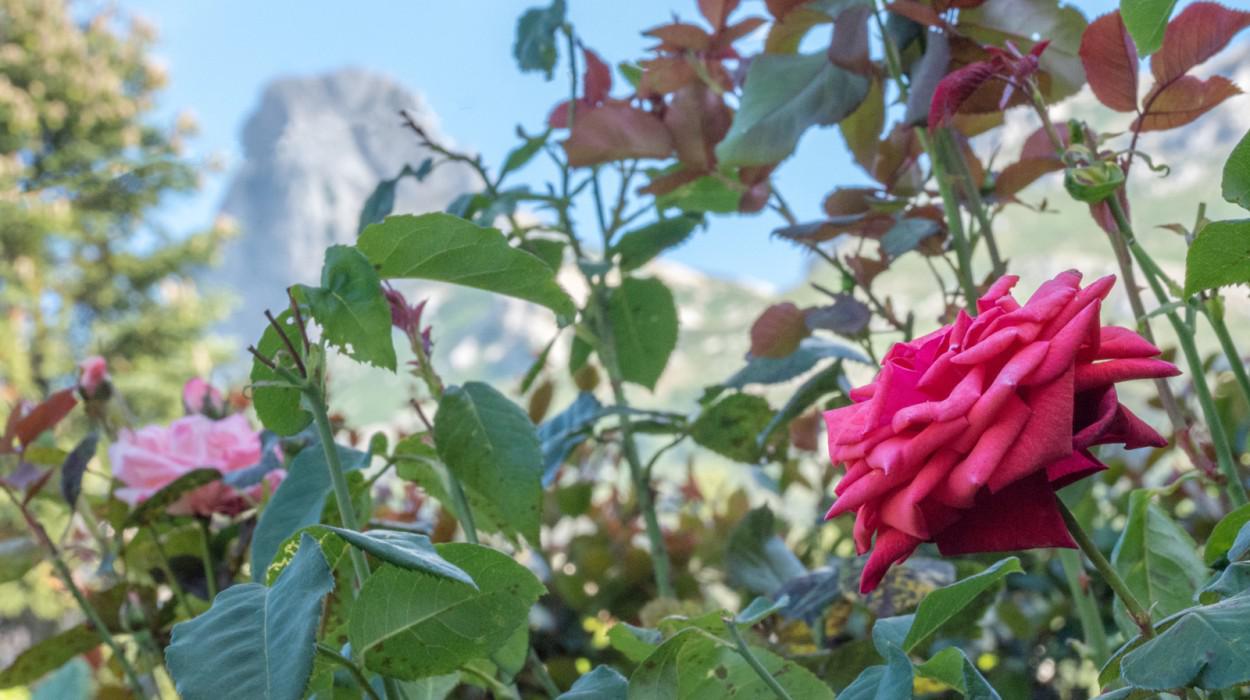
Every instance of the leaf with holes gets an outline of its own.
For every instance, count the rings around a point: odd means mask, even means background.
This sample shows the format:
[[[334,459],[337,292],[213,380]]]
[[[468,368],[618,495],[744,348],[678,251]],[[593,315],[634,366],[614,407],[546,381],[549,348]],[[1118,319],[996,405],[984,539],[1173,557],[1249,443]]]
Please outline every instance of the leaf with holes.
[[[180,697],[190,700],[216,700],[227,697],[243,697],[269,700],[300,699],[312,670],[318,624],[321,618],[322,600],[333,588],[334,580],[314,538],[306,536],[301,541],[298,554],[271,588],[254,582],[234,585],[217,596],[208,612],[173,627],[171,644],[165,650],[166,663]]]
[[[297,284],[294,291],[297,300],[308,305],[312,316],[321,327],[327,341],[357,361],[394,371],[397,366],[391,331],[392,319],[389,305],[383,294],[378,275],[367,259],[357,249],[337,244],[326,249],[320,288]]]
[[[493,514],[492,520],[501,524],[509,535],[521,534],[534,546],[538,547],[542,498],[543,457],[535,428],[523,410],[490,385],[478,382],[469,382],[461,387],[448,387],[439,403],[438,411],[434,419],[434,436],[438,454],[451,473],[463,483],[471,510],[486,509]]]
[[[463,285],[527,300],[550,308],[564,321],[572,320],[576,310],[573,301],[556,282],[553,270],[540,259],[525,251],[512,247],[497,229],[481,227],[453,215],[443,213],[391,216],[380,223],[366,227],[356,246],[378,270],[380,277],[425,279]]]
[[[352,609],[349,636],[354,652],[362,656],[367,669],[396,678],[410,680],[451,672],[472,659],[488,657],[503,647],[518,629],[526,625],[529,609],[546,590],[531,572],[502,552],[483,546],[464,543],[437,544],[438,555],[471,576],[479,588],[419,571],[409,571],[387,564],[375,571],[362,587]]]
[[[1250,219],[1211,222],[1202,228],[1186,253],[1185,292],[1187,296],[1206,290],[1229,285],[1250,283]]]

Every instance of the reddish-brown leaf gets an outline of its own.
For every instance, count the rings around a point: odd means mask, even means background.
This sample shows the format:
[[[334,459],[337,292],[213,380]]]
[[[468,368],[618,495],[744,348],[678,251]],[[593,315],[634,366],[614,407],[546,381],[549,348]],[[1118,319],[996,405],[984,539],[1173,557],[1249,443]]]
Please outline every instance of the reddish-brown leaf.
[[[770,181],[766,180],[749,185],[739,200],[738,211],[741,213],[755,213],[761,211],[767,204],[772,192]]]
[[[802,340],[810,334],[805,318],[804,312],[791,302],[772,305],[755,321],[750,330],[751,345],[750,351],[753,356],[775,358],[786,357],[795,351]]]
[[[53,427],[66,417],[77,403],[74,393],[74,389],[65,389],[52,394],[44,401],[20,418],[17,422],[15,432],[22,445],[27,445],[45,431]]]
[[[833,37],[827,52],[830,60],[833,64],[852,72],[866,75],[872,72],[873,66],[869,53],[869,34],[867,23],[872,14],[872,7],[864,5],[855,5],[844,10],[836,17]]]
[[[860,256],[847,256],[844,261],[858,284],[864,288],[868,288],[876,276],[888,268],[888,264],[883,259]]]
[[[692,65],[683,57],[671,57],[665,56],[640,62],[644,71],[638,89],[639,94],[643,96],[654,95],[665,95],[675,92],[686,85],[698,81],[698,76]]]
[[[698,5],[700,12],[709,23],[715,28],[719,29],[724,26],[729,15],[736,9],[739,4],[739,0],[698,0]]]
[[[704,172],[680,167],[674,171],[654,178],[644,187],[640,188],[639,193],[646,194],[658,197],[671,192],[702,177]]]
[[[936,128],[944,124],[957,112],[967,99],[983,85],[995,78],[996,68],[991,62],[977,62],[965,66],[946,75],[938,84],[934,92],[928,115],[929,128]]]
[[[600,106],[577,111],[569,138],[563,144],[571,166],[579,167],[617,160],[636,158],[666,158],[673,152],[673,142],[668,130],[658,117],[650,113],[634,108],[623,102],[610,102]]]
[[[715,163],[714,147],[724,136],[728,130],[732,119],[732,114],[721,98],[703,83],[699,82],[685,86],[676,92],[664,115],[664,122],[672,135],[678,158],[686,166],[694,170],[705,171],[711,169]]]
[[[922,25],[933,27],[945,28],[947,24],[933,7],[915,0],[895,0],[886,6],[887,11],[899,15]]]
[[[805,451],[814,452],[818,451],[820,442],[819,437],[824,426],[821,411],[817,410],[812,410],[792,420],[789,425],[791,443],[796,449]]]
[[[831,218],[864,213],[869,211],[872,201],[876,196],[878,190],[871,188],[849,187],[834,189],[826,198],[823,205],[825,211]]]
[[[1161,47],[1151,58],[1151,70],[1157,85],[1164,86],[1188,72],[1192,68],[1202,63],[1223,49],[1238,32],[1250,25],[1250,12],[1229,9],[1213,2],[1196,2],[1188,6],[1167,25]]]
[[[1044,127],[1039,127],[1027,138],[1022,148],[1020,156],[1020,160],[1035,159],[1054,159],[1059,157],[1055,146]],[[1069,135],[1065,132],[1060,132],[1060,139],[1066,143]]]
[[[586,68],[583,80],[584,99],[593,104],[598,104],[607,99],[612,85],[612,71],[599,57],[596,53],[588,49],[584,49],[583,52],[586,64]]]
[[[1038,158],[1022,159],[1003,168],[995,180],[995,195],[1002,199],[1008,199],[1013,197],[1022,190],[1046,174],[1064,169],[1063,163],[1056,157],[1049,158]]]
[[[801,5],[805,4],[809,0],[764,0],[770,14],[776,19],[781,20],[791,11]]]
[[[660,49],[670,51],[681,51],[685,50],[700,51],[708,49],[711,43],[712,36],[705,30],[693,24],[675,22],[670,24],[659,26],[645,32],[644,35],[651,36],[658,39],[662,42]]]
[[[749,34],[767,22],[765,19],[758,17],[750,17],[727,27],[717,34],[715,42],[717,47],[726,47],[733,42]]]
[[[1241,93],[1240,89],[1228,79],[1221,76],[1213,76],[1205,80],[1189,75],[1183,75],[1147,97],[1145,101],[1147,111],[1133,123],[1134,131],[1153,131],[1171,129],[1192,122],[1228,98]]]
[[[1087,28],[1082,36],[1079,52],[1089,85],[1097,98],[1106,106],[1117,111],[1132,112],[1137,110],[1138,74],[1138,58],[1136,46],[1125,26],[1119,12],[1115,11],[1097,18]]]

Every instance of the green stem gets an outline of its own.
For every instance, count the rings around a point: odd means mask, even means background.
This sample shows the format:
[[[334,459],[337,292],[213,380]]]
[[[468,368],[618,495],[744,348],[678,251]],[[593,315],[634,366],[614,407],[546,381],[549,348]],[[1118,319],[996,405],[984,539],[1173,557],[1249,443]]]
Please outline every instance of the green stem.
[[[529,648],[528,655],[529,666],[530,665],[543,688],[550,698],[554,699],[562,693],[544,664],[533,647]]]
[[[188,618],[194,617],[195,613],[190,605],[184,590],[175,577],[173,570],[158,533],[154,526],[148,524],[147,529],[156,549],[160,566],[170,588],[178,602],[186,614]]]
[[[1246,402],[1250,407],[1250,378],[1247,374],[1245,362],[1237,348],[1233,339],[1223,318],[1222,310],[1214,310],[1204,305],[1201,310],[1215,332]]]
[[[650,482],[640,456],[628,411],[622,410],[619,414],[623,450],[644,520],[658,593],[660,597],[675,598],[676,594],[671,581],[671,564],[656,510]],[[597,306],[595,317],[598,321],[599,356],[610,379],[615,406],[626,410],[630,405],[625,392],[623,376],[615,350],[614,339],[611,324],[606,320],[609,312],[606,294],[600,283],[592,288],[592,297]]]
[[[938,187],[949,230],[953,240],[958,262],[957,276],[965,298],[965,305],[970,315],[975,316],[977,295],[972,273],[971,249],[965,233],[958,203],[953,193],[949,175],[945,170],[943,159],[939,157],[924,128],[917,127],[915,132],[925,151],[929,154],[932,171]]]
[[[1139,627],[1142,637],[1148,639],[1154,637],[1154,632],[1149,614],[1114,568],[1103,555],[1096,545],[1080,524],[1076,517],[1061,499],[1056,498],[1060,512],[1067,527],[1080,548],[1094,567],[1124,604],[1130,616]]]
[[[1225,477],[1228,494],[1233,503],[1238,506],[1246,504],[1248,500],[1246,488],[1242,482],[1233,457],[1230,441],[1216,408],[1206,377],[1201,357],[1195,344],[1192,328],[1185,324],[1174,311],[1170,310],[1165,314],[1172,325],[1189,367],[1192,383],[1215,447],[1218,464]],[[1166,306],[1170,301],[1160,277],[1158,266],[1137,241],[1124,211],[1117,198],[1114,194],[1106,200],[1121,235],[1140,266],[1159,303]]]
[[[963,152],[956,143],[949,128],[943,128],[937,133],[948,162],[952,167],[960,185],[971,212],[978,223],[981,235],[984,239],[991,262],[993,274],[997,277],[1006,273],[1006,266],[1000,254],[985,204],[980,193],[980,183],[974,182]]]
[[[147,692],[138,673],[127,658],[124,649],[111,633],[98,612],[75,582],[72,573],[62,557],[58,549],[43,527],[12,490],[5,486],[4,490],[21,513],[32,531],[48,552],[52,563],[62,583],[70,592],[82,612],[101,639],[106,644],[121,667],[129,685],[139,699],[147,696]]]
[[[324,657],[348,670],[352,675],[357,684],[366,695],[373,700],[381,700],[358,665],[353,661],[324,643],[318,642],[315,650]]]
[[[1095,599],[1087,586],[1082,585],[1081,578],[1082,571],[1079,557],[1073,550],[1063,549],[1058,552],[1060,562],[1075,605],[1076,611],[1084,633],[1086,645],[1093,656],[1093,661],[1100,665],[1106,660],[1108,652],[1106,633]]]
[[[319,439],[325,455],[334,495],[342,524],[345,529],[359,531],[358,522],[351,498],[350,491],[343,469],[328,416],[327,406],[321,391],[315,387],[310,386],[305,389],[305,395],[311,407]],[[368,577],[370,572],[368,563],[362,552],[357,547],[348,547],[349,553],[355,574],[355,587],[357,591]]]
[[[776,679],[763,665],[753,653],[738,629],[735,621],[731,618],[725,618],[724,623],[726,628],[735,643],[739,653],[765,684],[769,687],[779,700],[792,700],[791,696],[780,684]]]
[[[217,592],[216,572],[213,563],[210,542],[209,524],[207,520],[200,520],[201,548],[201,554],[206,582],[208,598],[210,602],[215,599]]]

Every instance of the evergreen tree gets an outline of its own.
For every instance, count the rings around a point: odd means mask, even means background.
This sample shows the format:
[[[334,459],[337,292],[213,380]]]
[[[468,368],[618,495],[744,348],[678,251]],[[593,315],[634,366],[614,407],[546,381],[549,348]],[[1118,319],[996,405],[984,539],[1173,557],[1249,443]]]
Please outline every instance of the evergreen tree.
[[[193,368],[204,372],[221,349],[205,339],[205,330],[221,313],[221,301],[198,295],[191,275],[210,261],[227,231],[223,225],[190,235],[169,231],[154,221],[153,210],[167,195],[192,191],[198,186],[199,168],[183,154],[183,141],[195,129],[190,119],[181,118],[171,125],[156,124],[152,112],[165,76],[149,55],[155,33],[138,21],[123,22],[108,12],[80,18],[61,0],[0,0],[0,401],[42,394],[71,380],[76,362],[89,355],[104,355],[133,411],[144,418],[177,411],[177,386]]]

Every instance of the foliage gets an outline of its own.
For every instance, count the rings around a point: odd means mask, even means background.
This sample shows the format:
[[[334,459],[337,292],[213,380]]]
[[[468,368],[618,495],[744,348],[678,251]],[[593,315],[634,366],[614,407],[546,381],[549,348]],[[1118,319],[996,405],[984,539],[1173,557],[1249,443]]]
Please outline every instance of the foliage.
[[[678,698],[1128,697],[1244,688],[1250,681],[1250,514],[1245,487],[1250,381],[1225,317],[1224,297],[1250,283],[1244,220],[1197,221],[1183,236],[1188,255],[1183,285],[1169,277],[1134,226],[1125,184],[1142,174],[1139,135],[1188,125],[1237,92],[1231,81],[1201,68],[1250,23],[1250,14],[1209,3],[1137,2],[1092,21],[1053,0],[766,1],[698,0],[698,18],[648,28],[655,48],[614,68],[588,46],[558,1],[522,13],[512,51],[522,72],[569,72],[570,92],[491,169],[486,158],[454,152],[411,123],[413,137],[439,157],[402,168],[362,202],[358,240],[326,250],[320,285],[296,285],[251,350],[250,406],[264,431],[244,430],[256,464],[210,469],[190,443],[143,453],[165,478],[140,502],[122,499],[124,451],[143,431],[118,435],[116,415],[143,363],[111,350],[117,390],[98,364],[74,388],[51,391],[80,326],[65,319],[40,321],[17,342],[33,360],[4,381],[21,395],[0,439],[0,481],[17,523],[0,549],[4,587],[19,576],[62,592],[87,621],[45,635],[0,672],[0,685],[61,688],[87,657],[98,696],[153,696],[166,673],[183,697]],[[170,135],[137,123],[157,81],[141,61],[145,38],[71,27],[63,12],[13,0],[0,13],[22,32],[69,31],[76,89],[44,101],[31,86],[43,63],[0,50],[0,141],[13,164],[13,242],[0,303],[32,317],[34,295],[58,294],[93,314],[84,326],[102,343],[136,332],[158,311],[154,285],[207,256],[210,236],[124,254],[100,230],[137,231],[160,192],[191,182]],[[1063,418],[1065,459],[1037,465],[1059,489],[1069,468],[1089,475],[1056,496],[1054,527],[1081,547],[1083,558],[1042,550],[954,557],[939,535],[949,473],[911,502],[916,533],[882,529],[865,508],[851,520],[852,491],[897,479],[916,428],[860,408],[892,401],[982,424],[937,435],[967,453],[1013,419],[996,397],[1042,401],[1019,357],[1044,367],[1084,414]],[[681,367],[685,315],[657,258],[696,235],[716,235],[720,219],[769,210],[786,221],[773,238],[812,253],[812,287],[748,310],[747,356],[729,361],[697,402],[670,401],[664,385]],[[1031,184],[1061,170],[1067,194],[1091,211],[1090,234],[1110,241],[1141,336],[1100,323],[1096,311],[1111,281],[1051,286],[1021,307],[1006,295],[1003,213],[1029,206]],[[412,279],[506,296],[556,321],[532,367],[514,386],[446,382],[430,348],[443,340],[391,281]],[[831,190],[818,219],[799,221],[773,178],[812,130],[836,126],[865,178]],[[332,358],[413,374],[411,410],[370,434],[338,417],[327,377]],[[453,162],[475,169],[479,184],[441,213],[393,214],[396,183]],[[50,274],[55,255],[112,251],[109,275],[131,275],[133,288],[86,292]],[[958,394],[918,356],[952,333],[982,333],[973,316],[990,329],[951,352],[984,387]],[[1087,83],[1117,128],[1052,122],[1053,107]],[[1244,207],[1250,182],[1244,139],[1228,159],[1220,194]],[[128,78],[120,92],[82,83],[81,63],[94,55]],[[192,400],[196,420],[241,420],[246,401]],[[174,366],[191,325],[135,347]],[[1081,365],[1067,373],[1036,338],[1052,323],[1080,329],[1053,343]],[[935,282],[929,309],[890,287],[915,271]],[[1056,449],[1019,430],[995,445],[1032,457]],[[1120,375],[1159,377],[1149,402],[1112,388]],[[548,159],[559,177],[541,187],[517,182],[533,159]],[[1002,124],[1010,109],[1035,127],[1016,153]],[[863,437],[835,444],[847,475],[829,465],[820,428]],[[1125,408],[1131,403],[1155,406],[1166,440]],[[83,477],[103,474],[97,442],[108,446],[114,477],[105,491]],[[236,496],[208,513],[181,507],[206,492]],[[1091,434],[1152,452],[1093,451]],[[975,482],[968,509],[983,508],[996,484]],[[591,211],[597,230],[582,227],[576,209]],[[32,193],[69,192],[60,206]],[[1180,381],[1159,352],[1186,368]]]

